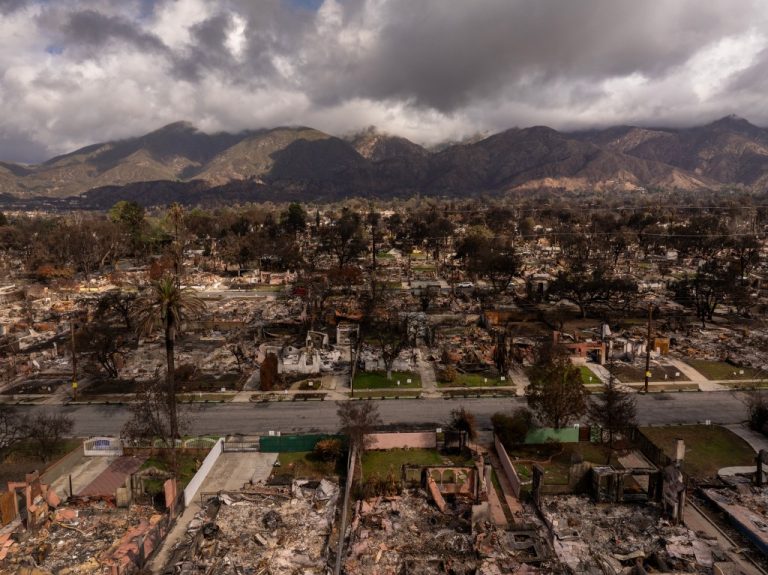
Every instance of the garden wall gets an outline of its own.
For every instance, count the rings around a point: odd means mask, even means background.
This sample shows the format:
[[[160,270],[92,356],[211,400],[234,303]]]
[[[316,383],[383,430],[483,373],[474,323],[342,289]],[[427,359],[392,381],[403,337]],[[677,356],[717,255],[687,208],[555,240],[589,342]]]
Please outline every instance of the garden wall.
[[[575,443],[579,442],[579,428],[572,427],[559,429],[551,428],[535,428],[528,432],[525,439],[525,444],[542,444],[550,441],[562,443]]]
[[[437,445],[437,434],[432,430],[427,432],[387,433],[382,433],[370,434],[366,436],[370,443],[366,448],[374,450],[382,450],[402,448],[427,449],[436,449]]]
[[[504,447],[501,443],[497,436],[494,435],[494,441],[497,454],[502,466],[504,473],[510,484],[516,497],[520,497],[521,483],[520,478],[516,472],[512,463]]]
[[[193,499],[195,494],[215,464],[217,460],[223,451],[223,445],[224,439],[220,438],[214,445],[203,461],[200,467],[194,476],[190,481],[184,490],[184,504],[186,508]]]

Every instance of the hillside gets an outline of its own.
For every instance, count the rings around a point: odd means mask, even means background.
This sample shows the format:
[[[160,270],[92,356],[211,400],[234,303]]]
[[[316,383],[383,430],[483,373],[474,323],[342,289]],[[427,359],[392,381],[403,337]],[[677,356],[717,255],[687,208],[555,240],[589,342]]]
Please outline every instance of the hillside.
[[[138,194],[145,202],[198,201],[202,197],[225,200],[233,196],[241,200],[265,198],[336,199],[352,195],[386,197],[420,194],[460,196],[542,188],[624,190],[659,187],[687,190],[716,189],[723,186],[764,187],[768,182],[768,131],[737,117],[730,116],[701,127],[679,129],[624,126],[566,134],[543,126],[512,130],[430,151],[408,140],[369,129],[344,139],[307,127],[285,127],[229,133],[205,134],[186,122],[178,122],[139,137],[91,145],[35,165],[25,166],[0,162],[0,193],[23,198],[37,197],[60,198],[85,194],[101,203]]]

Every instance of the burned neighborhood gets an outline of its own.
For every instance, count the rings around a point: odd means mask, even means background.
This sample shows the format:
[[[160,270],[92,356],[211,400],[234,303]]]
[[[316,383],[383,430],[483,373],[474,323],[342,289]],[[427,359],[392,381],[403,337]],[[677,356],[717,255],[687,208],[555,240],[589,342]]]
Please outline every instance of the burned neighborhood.
[[[762,397],[767,331],[763,324],[765,247],[761,210],[712,208],[654,216],[642,203],[622,211],[572,212],[564,199],[557,208],[499,202],[491,209],[469,202],[320,206],[285,205],[248,209],[146,208],[122,201],[105,215],[10,212],[4,217],[0,322],[3,346],[0,421],[2,466],[0,571],[32,575],[160,573],[186,575],[295,574],[722,573],[763,574],[766,563],[766,405]],[[705,416],[678,416],[686,425],[664,425],[648,412],[679,411],[698,396],[706,399]],[[381,409],[415,405],[420,416],[382,416]],[[213,409],[221,432],[201,434],[201,423]],[[718,413],[719,398],[739,406],[737,419]],[[79,431],[94,408],[121,415],[88,419],[91,432]],[[324,422],[315,426],[300,423],[305,405]],[[226,423],[229,409],[234,419],[249,410],[248,425]]]

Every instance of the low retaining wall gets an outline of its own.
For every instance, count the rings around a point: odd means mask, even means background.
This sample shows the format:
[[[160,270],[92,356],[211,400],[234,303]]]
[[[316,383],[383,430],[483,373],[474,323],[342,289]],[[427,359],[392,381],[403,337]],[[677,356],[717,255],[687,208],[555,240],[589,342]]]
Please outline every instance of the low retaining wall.
[[[366,437],[370,442],[367,448],[373,450],[384,450],[402,448],[437,449],[437,434],[433,431],[427,432],[387,433],[381,433],[369,434]]]
[[[497,454],[502,466],[504,473],[510,484],[516,497],[520,497],[521,481],[504,447],[497,436],[494,435],[494,442]]]
[[[200,468],[189,483],[184,490],[184,506],[187,507],[193,500],[194,496],[213,467],[223,451],[224,438],[220,438],[214,445],[203,461]]]

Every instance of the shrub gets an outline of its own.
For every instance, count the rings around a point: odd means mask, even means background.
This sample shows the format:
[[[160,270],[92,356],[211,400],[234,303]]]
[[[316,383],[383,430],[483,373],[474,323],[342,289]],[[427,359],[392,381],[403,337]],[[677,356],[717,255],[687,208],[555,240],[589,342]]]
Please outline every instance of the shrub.
[[[341,457],[343,450],[343,446],[341,441],[337,439],[325,439],[317,442],[314,448],[314,455],[320,460],[326,462],[332,462],[336,461]]]
[[[519,408],[511,415],[499,412],[493,415],[491,419],[494,432],[505,447],[510,447],[517,444],[523,443],[528,432],[532,428],[533,417],[531,412],[524,408]]]
[[[455,368],[451,366],[447,366],[438,372],[438,378],[440,382],[445,383],[451,383],[456,381],[457,377],[457,372]]]

